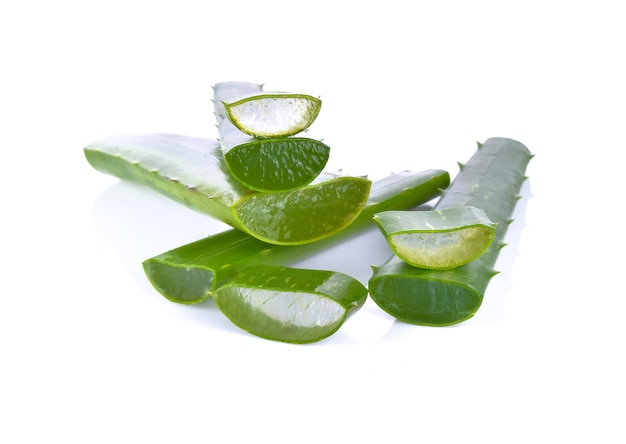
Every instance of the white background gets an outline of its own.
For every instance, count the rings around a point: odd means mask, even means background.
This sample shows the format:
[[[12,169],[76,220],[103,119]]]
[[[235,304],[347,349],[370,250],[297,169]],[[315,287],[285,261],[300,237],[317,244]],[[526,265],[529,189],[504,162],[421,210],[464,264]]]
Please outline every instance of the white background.
[[[8,1],[0,5],[0,102],[1,156],[0,441],[5,443],[272,442],[489,442],[626,442],[624,362],[625,313],[622,155],[626,142],[625,12],[619,1],[318,2],[258,1]],[[477,316],[455,327],[429,328],[395,322],[370,301],[327,341],[303,346],[275,343],[246,334],[229,323],[212,303],[186,307],[166,301],[146,281],[140,262],[147,258],[227,227],[154,193],[97,172],[86,163],[81,148],[100,138],[121,133],[164,132],[215,138],[211,84],[231,79],[265,83],[267,89],[320,95],[324,106],[312,129],[332,148],[329,166],[376,178],[397,170],[441,168],[457,174],[456,162],[469,159],[477,142],[496,136],[518,139],[536,155],[497,267],[502,272],[493,279]],[[344,271],[366,283],[371,269],[389,256],[388,246],[377,232],[372,231],[302,264]]]

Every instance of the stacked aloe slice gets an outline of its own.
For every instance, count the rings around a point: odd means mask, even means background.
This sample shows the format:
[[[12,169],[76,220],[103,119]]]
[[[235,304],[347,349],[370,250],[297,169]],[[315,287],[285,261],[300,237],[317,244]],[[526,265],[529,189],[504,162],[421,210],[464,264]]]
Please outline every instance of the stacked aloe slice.
[[[308,137],[302,137],[298,135],[309,128],[318,115],[321,107],[321,100],[310,95],[283,93],[263,93],[261,85],[244,82],[224,82],[214,85],[214,103],[216,119],[225,162],[231,174],[250,189],[267,192],[286,191],[299,188],[312,182],[324,169],[329,157],[330,148],[321,141]]]
[[[192,304],[211,298],[232,322],[248,332],[268,339],[296,343],[315,342],[331,335],[364,303],[368,293],[365,286],[351,277],[332,271],[289,268],[292,263],[372,224],[373,215],[381,211],[413,208],[437,196],[449,183],[449,174],[441,170],[396,173],[373,184],[366,178],[324,171],[330,148],[320,141],[299,135],[312,124],[320,111],[321,101],[307,94],[264,93],[262,85],[243,82],[225,82],[214,85],[214,102],[218,140],[162,133],[120,135],[103,138],[83,148],[87,160],[98,171],[147,186],[194,209],[231,225],[233,229],[174,249],[144,261],[144,270],[153,287],[171,301]]]

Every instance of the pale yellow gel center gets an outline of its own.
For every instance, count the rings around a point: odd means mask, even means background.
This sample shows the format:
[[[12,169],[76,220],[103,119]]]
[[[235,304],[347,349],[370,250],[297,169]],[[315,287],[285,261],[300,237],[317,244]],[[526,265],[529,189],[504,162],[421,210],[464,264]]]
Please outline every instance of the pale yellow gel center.
[[[430,233],[426,232],[396,234],[392,236],[392,242],[397,254],[410,263],[427,266],[438,267],[447,267],[454,263],[464,262],[468,256],[472,256],[483,249],[488,238],[487,232],[479,227],[471,227],[460,230]]]

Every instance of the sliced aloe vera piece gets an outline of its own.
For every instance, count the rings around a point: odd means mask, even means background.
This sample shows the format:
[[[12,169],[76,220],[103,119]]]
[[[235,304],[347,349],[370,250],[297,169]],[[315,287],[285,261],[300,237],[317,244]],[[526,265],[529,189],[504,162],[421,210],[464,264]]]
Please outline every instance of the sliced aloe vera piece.
[[[470,206],[482,209],[491,221],[497,225],[493,241],[485,252],[473,261],[451,270],[433,270],[421,269],[408,264],[394,254],[382,265],[374,268],[368,284],[370,295],[374,302],[385,311],[398,319],[412,324],[439,326],[456,324],[473,317],[482,303],[484,294],[491,279],[497,273],[494,269],[514,209],[523,183],[526,179],[525,170],[532,157],[527,147],[515,140],[504,138],[491,138],[481,144],[467,163],[463,165],[452,183],[443,193],[434,209]]]
[[[238,220],[262,240],[272,239],[276,243],[293,245],[312,242],[332,235],[349,225],[361,212],[367,200],[371,184],[367,179],[323,173],[312,184],[292,192],[270,193],[259,193],[237,202],[233,207]]]
[[[203,301],[225,282],[239,272],[252,265],[261,264],[287,266],[310,255],[314,254],[373,225],[372,216],[379,212],[395,209],[399,210],[414,208],[438,196],[441,190],[449,185],[450,177],[446,171],[434,169],[420,172],[405,171],[393,174],[373,182],[370,194],[365,207],[354,222],[334,236],[316,242],[295,246],[269,245],[238,230],[228,230],[179,247],[145,260],[142,264],[147,277],[157,291],[173,302],[191,304]]]
[[[309,128],[320,112],[322,101],[318,98],[310,95],[278,92],[262,92],[261,85],[231,82],[229,94],[230,98],[229,102],[223,102],[226,116],[234,126],[242,132],[256,138],[285,137],[295,135]]]
[[[167,134],[142,134],[113,136],[96,141],[84,149],[87,160],[96,170],[148,186],[198,211],[209,215],[265,242],[284,245],[302,244],[315,241],[332,235],[349,225],[359,214],[368,198],[371,182],[365,178],[339,175],[330,173],[319,175],[312,184],[297,190],[272,194],[254,192],[246,188],[232,177],[226,168],[217,142],[209,139]]]
[[[386,237],[392,249],[397,256],[409,264],[417,267],[429,269],[452,269],[470,262],[485,252],[493,240],[496,227],[482,210],[474,207],[464,206],[430,211],[389,211],[376,214],[374,219]]]
[[[322,142],[314,139],[298,137],[263,139],[252,139],[242,140],[222,137],[222,146],[224,150],[224,158],[231,174],[245,186],[254,190],[268,193],[286,191],[297,189],[308,184],[318,176],[326,165],[329,157],[330,148]]]
[[[337,272],[262,265],[254,265],[240,272],[215,292],[214,299],[219,309],[236,325],[247,332],[266,339],[291,343],[308,343],[320,341],[336,332],[350,315],[360,308],[366,300],[367,290],[360,282],[349,276]]]
[[[247,92],[258,93],[260,86],[255,84],[240,82],[224,82],[214,85],[214,105],[220,143],[227,168],[233,176],[248,188],[264,192],[275,192],[293,190],[311,183],[324,169],[329,159],[330,148],[320,140],[300,136],[259,138],[247,135],[234,125],[227,115],[224,104],[236,99]],[[280,102],[269,102],[278,108],[275,112],[282,112]],[[267,109],[267,113],[271,114],[275,110]]]

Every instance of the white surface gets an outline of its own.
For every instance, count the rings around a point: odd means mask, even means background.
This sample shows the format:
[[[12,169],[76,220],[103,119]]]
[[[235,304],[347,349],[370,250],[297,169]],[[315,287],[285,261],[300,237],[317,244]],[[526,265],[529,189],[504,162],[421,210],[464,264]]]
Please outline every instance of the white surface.
[[[624,317],[622,194],[622,153],[626,145],[625,18],[620,2],[312,2],[125,2],[11,2],[0,7],[0,123],[2,130],[2,289],[0,293],[0,443],[172,442],[183,443],[272,441],[277,442],[465,442],[625,442]],[[313,128],[331,148],[330,165],[375,178],[395,170],[441,168],[457,174],[456,162],[470,158],[477,142],[493,136],[514,137],[536,153],[508,240],[481,309],[473,319],[451,328],[425,328],[395,322],[370,302],[331,338],[311,346],[285,345],[249,336],[230,324],[211,303],[190,307],[169,303],[149,286],[140,267],[141,260],[226,227],[158,195],[93,171],[83,158],[82,146],[107,135],[156,131],[215,138],[210,85],[227,79],[265,83],[268,89],[321,95],[323,108]],[[367,282],[371,266],[386,259],[390,250],[375,231],[303,263],[308,266],[335,267]]]

